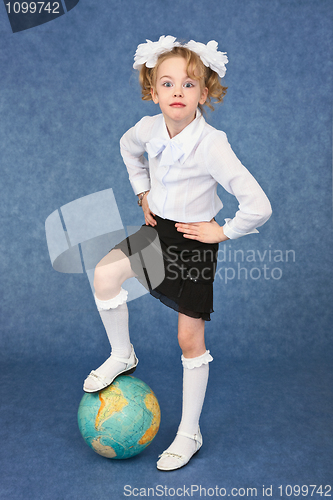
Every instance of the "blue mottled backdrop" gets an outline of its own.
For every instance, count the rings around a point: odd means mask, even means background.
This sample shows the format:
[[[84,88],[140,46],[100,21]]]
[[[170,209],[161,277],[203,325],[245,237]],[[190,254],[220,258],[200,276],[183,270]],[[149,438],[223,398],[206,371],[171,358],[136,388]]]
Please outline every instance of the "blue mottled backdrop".
[[[220,497],[223,489],[256,487],[260,498],[263,486],[273,488],[272,498],[281,498],[279,485],[328,485],[332,478],[332,392],[332,147],[332,3],[328,0],[213,0],[205,3],[197,0],[159,1],[81,0],[69,12],[41,25],[13,33],[4,2],[0,7],[0,109],[1,235],[0,242],[1,330],[0,349],[1,371],[1,497],[12,499],[117,499],[138,492],[157,496],[156,485],[163,484],[176,495],[178,487],[200,485]],[[119,153],[119,137],[144,115],[160,112],[154,104],[141,101],[140,90],[132,64],[136,46],[147,38],[156,41],[161,33],[204,42],[215,39],[230,58],[225,83],[229,89],[224,104],[206,115],[209,123],[225,131],[236,154],[261,184],[273,204],[273,216],[258,234],[224,244],[215,283],[215,311],[207,328],[207,345],[214,357],[201,425],[206,444],[197,459],[181,471],[164,475],[155,469],[156,456],[171,442],[181,415],[181,364],[176,332],[178,315],[145,295],[129,303],[131,336],[141,362],[136,374],[152,387],[161,403],[162,428],[151,446],[136,458],[121,462],[101,458],[84,445],[76,424],[76,412],[82,394],[81,383],[91,368],[98,366],[110,352],[85,274],[61,274],[52,269],[45,237],[45,221],[51,213],[71,201],[108,188],[113,188],[124,227],[144,223]],[[216,219],[221,223],[237,211],[237,202],[220,188],[219,192],[225,206]]]

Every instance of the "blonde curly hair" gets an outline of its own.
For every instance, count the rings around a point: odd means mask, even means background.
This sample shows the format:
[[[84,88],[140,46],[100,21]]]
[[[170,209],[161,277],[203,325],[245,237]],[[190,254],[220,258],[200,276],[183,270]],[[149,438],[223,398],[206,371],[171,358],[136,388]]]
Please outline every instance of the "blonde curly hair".
[[[186,68],[188,76],[192,79],[198,80],[202,89],[207,87],[208,91],[207,99],[204,104],[213,110],[212,99],[214,104],[222,103],[228,88],[221,85],[219,77],[217,73],[208,67],[205,66],[201,60],[199,55],[187,48],[182,46],[176,46],[170,51],[162,54],[158,57],[156,65],[152,68],[147,68],[144,64],[141,68],[139,75],[139,80],[141,87],[142,95],[142,99],[147,101],[152,100],[151,88],[156,89],[156,80],[158,68],[162,62],[171,57],[183,57],[186,62]],[[203,105],[197,104],[201,111],[204,111]]]

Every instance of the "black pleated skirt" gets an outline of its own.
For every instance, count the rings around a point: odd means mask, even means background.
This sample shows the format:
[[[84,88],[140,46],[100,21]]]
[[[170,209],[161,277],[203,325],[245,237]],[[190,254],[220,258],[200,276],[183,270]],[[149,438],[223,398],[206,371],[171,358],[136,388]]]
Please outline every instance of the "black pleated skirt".
[[[210,321],[210,315],[213,311],[213,284],[217,261],[218,243],[214,244],[202,243],[198,241],[184,238],[183,233],[179,232],[175,226],[176,222],[155,216],[157,225],[153,227],[144,225],[135,233],[118,244],[113,248],[120,249],[130,260],[132,269],[139,280],[153,296],[169,307],[188,316],[195,318],[201,318],[206,321]]]

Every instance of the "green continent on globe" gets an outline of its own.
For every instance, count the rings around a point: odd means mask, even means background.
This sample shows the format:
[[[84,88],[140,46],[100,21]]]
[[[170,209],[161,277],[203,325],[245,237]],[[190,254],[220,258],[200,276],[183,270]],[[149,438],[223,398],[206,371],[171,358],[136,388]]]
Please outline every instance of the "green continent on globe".
[[[151,392],[145,396],[145,404],[147,408],[153,416],[152,422],[150,426],[142,437],[139,441],[139,444],[146,444],[152,441],[158,431],[160,423],[160,408],[156,398],[153,392]]]
[[[117,412],[121,412],[124,407],[128,405],[128,402],[124,396],[120,388],[116,385],[112,385],[99,393],[99,398],[101,402],[101,405],[98,412],[96,417],[95,426],[96,430],[100,430],[104,422],[110,418],[113,414]]]

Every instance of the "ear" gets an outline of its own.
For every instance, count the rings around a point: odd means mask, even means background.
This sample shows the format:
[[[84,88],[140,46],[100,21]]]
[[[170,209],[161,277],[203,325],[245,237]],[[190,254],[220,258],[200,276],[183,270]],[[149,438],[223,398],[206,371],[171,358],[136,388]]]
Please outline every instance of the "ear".
[[[157,103],[159,102],[157,93],[153,87],[151,87],[151,93],[152,99],[155,104],[159,104]]]
[[[208,94],[208,89],[206,86],[202,91],[201,96],[199,102],[199,104],[204,104],[207,98]]]

